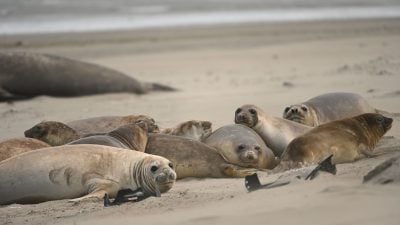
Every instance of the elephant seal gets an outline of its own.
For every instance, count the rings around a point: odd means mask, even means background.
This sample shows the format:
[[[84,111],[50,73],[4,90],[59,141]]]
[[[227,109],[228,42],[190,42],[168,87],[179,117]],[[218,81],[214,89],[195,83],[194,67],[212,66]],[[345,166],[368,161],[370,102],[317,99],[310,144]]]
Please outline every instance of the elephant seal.
[[[272,169],[279,163],[275,160],[275,156],[271,149],[266,146],[264,142],[256,132],[250,128],[246,126],[238,124],[231,125],[227,125],[219,128],[212,133],[209,137],[205,139],[204,143],[215,148],[218,152],[227,162],[244,167],[248,167],[262,169]]]
[[[46,121],[39,123],[24,132],[25,137],[37,139],[47,143],[52,146],[56,146],[63,145],[70,142],[80,138],[80,135],[73,129],[65,124],[61,122],[55,121]]]
[[[95,144],[115,147],[134,150],[144,152],[147,144],[147,128],[146,124],[129,124],[120,127],[106,134],[95,135],[81,138],[72,142],[68,143],[69,145],[80,144]]]
[[[84,136],[90,134],[103,133],[107,133],[124,125],[134,123],[139,123],[143,122],[148,124],[148,132],[159,132],[159,128],[154,119],[148,116],[144,115],[129,115],[127,116],[108,116],[96,117],[78,120],[72,121],[66,124],[76,131],[80,136]]]
[[[143,94],[153,90],[172,91],[176,89],[167,86],[155,83],[142,83],[132,77],[115,70],[98,65],[53,55],[23,52],[0,52],[0,101],[10,101],[30,98],[40,95],[58,96],[62,97],[92,95],[97,94],[124,92]]]
[[[320,95],[310,99],[300,104],[297,104],[286,107],[283,113],[283,118],[314,127],[329,122],[355,116],[366,113],[376,113],[380,111],[375,109],[361,96],[354,93],[337,92],[335,93],[329,93]]]
[[[34,150],[43,148],[50,147],[50,145],[46,143],[36,139],[30,138],[14,138],[12,139],[6,140],[0,143],[0,161],[10,158],[16,155],[22,154],[22,153]]]
[[[372,113],[367,113],[361,115],[331,122],[317,126],[308,132],[294,139],[287,147],[282,157],[282,161],[289,161],[300,164],[314,164],[332,154],[333,154],[332,161],[334,164],[352,162],[366,156],[373,156],[373,151],[377,143],[380,139],[391,127],[393,119],[385,117],[380,114]]]
[[[118,148],[96,145],[65,145],[28,152],[0,162],[0,205],[15,203],[26,204],[36,203],[53,200],[68,199],[74,199],[71,201],[81,201],[92,197],[102,199],[106,193],[112,198],[116,197],[118,190],[127,189],[135,190],[140,188],[148,195],[155,195],[158,187],[160,192],[166,192],[172,187],[176,179],[176,175],[169,160],[159,156],[151,155],[136,151],[122,151]]]
[[[263,110],[256,106],[247,104],[240,107],[235,111],[235,123],[245,125],[253,129],[263,139],[265,143],[275,154],[275,156],[280,157],[287,146],[293,139],[303,134],[311,129],[312,127],[307,126],[288,120],[280,118],[267,115]]]
[[[191,139],[183,137],[163,134],[149,134],[149,137],[146,149],[146,153],[162,156],[172,161],[177,175],[178,179],[189,177],[195,177],[199,178],[210,177],[216,178],[233,177],[242,178],[255,172],[255,169],[243,168],[229,163],[213,148],[201,142]]]
[[[194,139],[194,140],[203,141],[211,134],[212,130],[212,123],[208,121],[194,120],[188,120],[190,121],[183,122],[179,124],[173,128],[168,128],[161,131],[162,134],[166,134],[178,136],[181,136]]]

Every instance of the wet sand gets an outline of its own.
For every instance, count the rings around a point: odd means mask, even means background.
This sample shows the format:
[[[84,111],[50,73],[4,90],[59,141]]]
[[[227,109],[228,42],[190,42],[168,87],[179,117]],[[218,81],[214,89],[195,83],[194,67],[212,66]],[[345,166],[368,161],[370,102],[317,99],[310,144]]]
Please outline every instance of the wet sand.
[[[0,140],[23,136],[23,131],[43,120],[69,121],[89,117],[107,115],[146,114],[154,117],[161,127],[168,127],[189,119],[212,120],[214,129],[233,122],[234,111],[241,105],[251,103],[259,106],[272,115],[279,116],[287,105],[300,102],[322,93],[337,91],[349,91],[361,94],[376,108],[390,112],[400,112],[400,20],[394,19],[333,22],[258,24],[243,26],[201,27],[194,29],[155,30],[71,35],[24,36],[1,38],[0,43],[3,50],[14,51],[24,50],[55,54],[100,64],[122,71],[144,81],[155,81],[177,87],[180,91],[172,93],[152,93],[140,96],[126,93],[91,96],[75,98],[58,98],[43,96],[10,104],[0,102]],[[187,179],[177,182],[176,186],[160,198],[153,198],[137,203],[130,203],[110,208],[103,208],[102,202],[92,202],[73,205],[65,200],[49,202],[35,205],[13,205],[0,207],[0,224],[107,224],[111,223],[130,224],[234,224],[253,223],[308,224],[313,223],[336,224],[398,224],[400,220],[398,203],[400,199],[398,185],[362,185],[362,177],[370,170],[400,150],[395,144],[394,152],[348,164],[338,165],[338,175],[322,175],[312,182],[296,181],[284,187],[247,193],[243,179]],[[400,138],[399,118],[395,117],[394,126],[387,135]],[[280,175],[259,174],[264,184]]]

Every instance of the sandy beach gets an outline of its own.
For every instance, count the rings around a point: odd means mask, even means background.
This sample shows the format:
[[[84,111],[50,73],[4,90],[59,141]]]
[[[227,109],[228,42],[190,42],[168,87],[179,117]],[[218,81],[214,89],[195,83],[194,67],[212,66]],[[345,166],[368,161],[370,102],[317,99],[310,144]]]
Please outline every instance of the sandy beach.
[[[12,103],[0,103],[0,140],[16,137],[22,137],[25,130],[44,120],[70,121],[90,117],[108,115],[144,114],[154,117],[161,127],[169,127],[189,119],[210,120],[214,128],[233,123],[234,111],[243,104],[256,104],[272,115],[280,117],[285,107],[323,93],[341,91],[355,92],[365,97],[375,108],[394,113],[400,113],[400,20],[395,19],[255,24],[134,31],[104,32],[68,35],[62,34],[0,37],[0,49],[7,51],[29,51],[55,54],[104,65],[124,72],[143,81],[155,81],[176,87],[180,91],[169,93],[156,92],[140,96],[128,93],[91,96],[75,98],[59,98],[44,96]],[[104,209],[102,202],[89,202],[75,205],[64,200],[48,202],[34,205],[12,205],[0,207],[0,224],[145,224],[268,224],[400,224],[400,186],[396,184],[378,185],[362,184],[363,176],[380,163],[400,152],[400,146],[394,144],[394,150],[378,157],[360,160],[354,163],[338,165],[337,175],[323,174],[313,181],[294,180],[287,186],[247,193],[243,179],[186,179],[178,181],[174,187],[160,198],[150,198],[138,203],[130,203]],[[400,139],[400,116],[394,116],[393,127],[386,135],[390,141]],[[261,183],[267,183],[282,175],[259,172]]]

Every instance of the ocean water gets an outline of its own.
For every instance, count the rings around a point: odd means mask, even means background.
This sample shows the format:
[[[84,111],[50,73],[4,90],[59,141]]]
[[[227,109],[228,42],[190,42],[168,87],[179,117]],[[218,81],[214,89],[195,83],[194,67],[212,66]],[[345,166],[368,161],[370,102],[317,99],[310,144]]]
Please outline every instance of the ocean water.
[[[289,0],[202,0],[112,0],[0,0],[0,35],[72,32],[104,31],[113,30],[152,29],[181,26],[193,26],[247,23],[304,21],[382,18],[400,18],[400,0]]]

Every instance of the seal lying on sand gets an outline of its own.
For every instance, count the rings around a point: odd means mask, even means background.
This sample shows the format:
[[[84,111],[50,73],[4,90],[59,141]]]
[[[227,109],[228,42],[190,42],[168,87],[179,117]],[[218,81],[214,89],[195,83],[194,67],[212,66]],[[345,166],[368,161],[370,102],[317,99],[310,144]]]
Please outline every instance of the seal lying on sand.
[[[0,145],[0,161],[10,158],[16,155],[22,154],[22,153],[34,150],[43,148],[50,147],[50,145],[46,143],[36,139],[30,138],[14,138],[1,142]]]
[[[235,111],[235,123],[245,125],[251,128],[258,133],[268,147],[274,152],[277,157],[280,157],[287,146],[293,139],[303,134],[311,129],[312,127],[307,126],[288,120],[267,115],[265,112],[258,107],[254,105],[243,105]]]
[[[176,89],[167,86],[154,83],[142,83],[134,78],[112,69],[107,68],[102,66],[48,54],[28,53],[16,52],[12,53],[0,52],[0,101],[5,101],[23,99],[29,98],[40,95],[59,96],[80,96],[106,93],[127,92],[142,94],[155,90],[172,91]]]
[[[122,126],[106,134],[95,135],[82,138],[69,143],[69,145],[80,144],[94,144],[103,145],[128,149],[144,152],[146,147],[148,138],[147,135],[147,128],[146,124],[143,123],[139,124],[130,124]]]
[[[162,134],[166,134],[185,137],[200,141],[202,141],[208,137],[211,134],[212,130],[212,123],[208,121],[192,120],[188,120],[190,121],[183,122],[179,124],[173,128],[168,128],[161,131]]]
[[[352,162],[366,156],[373,156],[373,150],[380,139],[391,127],[393,119],[385,117],[379,114],[372,113],[368,113],[353,117],[327,123],[316,127],[303,135],[296,138],[290,143],[282,156],[282,161],[289,161],[302,164],[314,164],[328,156],[333,154],[332,162],[335,164],[340,163]]]
[[[145,122],[148,126],[148,132],[159,132],[159,128],[154,119],[148,116],[142,115],[130,115],[126,116],[110,116],[96,117],[78,120],[72,121],[66,124],[73,129],[81,136],[90,134],[103,133],[107,133],[124,125],[134,123],[138,123]]]
[[[75,130],[63,123],[55,121],[45,121],[35,125],[29,129],[24,132],[25,137],[37,139],[47,143],[52,146],[56,146],[63,145],[70,142],[80,138],[79,134]]]
[[[245,177],[246,175],[250,175],[256,171],[254,169],[244,168],[226,162],[218,152],[213,148],[203,143],[187,138],[176,136],[161,134],[149,134],[148,143],[146,149],[146,153],[162,156],[172,161],[178,178],[179,179],[187,177],[197,177],[201,178],[208,177],[218,178],[227,177]]]
[[[204,142],[206,144],[216,149],[226,161],[243,167],[249,167],[261,169],[273,169],[279,162],[275,160],[275,156],[271,149],[266,146],[264,142],[256,132],[250,128],[246,126],[238,124],[228,125],[221,127],[212,133]]]
[[[336,120],[342,119],[355,116],[366,113],[379,113],[380,111],[373,108],[368,103],[362,96],[354,93],[345,93],[340,92],[336,93],[329,93],[317,96],[306,101],[300,104],[293,105],[286,107],[283,114],[283,118],[310,126],[315,126]]]
[[[96,145],[64,145],[66,146],[53,147],[29,152],[0,162],[0,204],[23,203],[36,203],[53,200],[64,199],[74,199],[71,201],[79,201],[93,197],[102,199],[106,193],[113,199],[119,190],[124,189],[136,190],[140,188],[148,195],[156,195],[157,189],[161,192],[166,192],[172,187],[176,179],[176,174],[172,168],[172,163],[165,158],[136,151],[122,151],[118,148]]]

